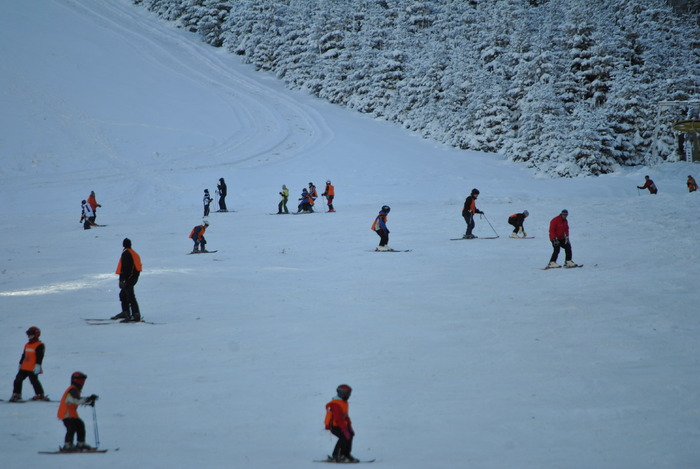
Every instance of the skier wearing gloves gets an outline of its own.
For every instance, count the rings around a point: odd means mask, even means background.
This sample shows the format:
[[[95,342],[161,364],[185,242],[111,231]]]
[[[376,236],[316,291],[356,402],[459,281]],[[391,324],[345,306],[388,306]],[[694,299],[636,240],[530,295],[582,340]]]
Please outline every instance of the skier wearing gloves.
[[[648,175],[646,176],[645,177],[645,182],[643,186],[637,186],[638,189],[648,189],[651,195],[652,194],[657,194],[658,190],[653,181],[653,179],[652,181]]]
[[[338,440],[329,461],[341,463],[355,463],[360,461],[351,455],[352,443],[355,434],[349,414],[349,405],[348,400],[353,389],[348,385],[342,383],[337,389],[337,396],[326,404],[325,428],[338,438]]]
[[[329,212],[335,212],[333,204],[334,194],[334,186],[332,185],[330,180],[327,180],[324,192],[323,191],[322,196],[326,197],[327,201],[328,209]]]
[[[547,268],[557,268],[562,267],[556,263],[560,250],[563,247],[565,251],[565,262],[564,267],[575,267],[579,266],[572,261],[572,251],[569,239],[568,210],[564,209],[561,213],[550,221],[549,233],[549,237],[553,247],[553,252],[548,265]]]
[[[472,229],[473,230],[475,226],[474,217],[475,214],[483,214],[484,212],[477,209],[475,204],[478,197],[480,193],[478,189],[474,188],[471,192],[470,196],[467,197],[464,204],[462,212],[462,216],[463,216],[467,225],[467,230],[463,238],[468,239],[473,239],[477,237],[472,234]]]
[[[372,230],[375,231],[380,238],[380,242],[379,245],[376,249],[376,251],[389,251],[391,250],[388,246],[390,232],[386,224],[387,220],[387,216],[390,211],[390,206],[384,205],[375,219],[371,227]]]
[[[24,348],[20,361],[19,369],[13,384],[13,393],[9,402],[20,402],[22,399],[22,384],[25,379],[29,378],[35,392],[35,396],[31,400],[49,400],[44,394],[43,388],[38,378],[39,374],[43,373],[42,364],[45,352],[45,346],[39,339],[41,332],[38,327],[30,327],[26,332],[28,337],[28,341]]]
[[[71,376],[71,383],[62,396],[59,406],[57,417],[62,420],[66,428],[66,434],[64,440],[64,445],[59,451],[68,452],[90,451],[92,448],[85,443],[86,430],[83,420],[79,417],[77,409],[79,405],[85,405],[94,406],[98,396],[94,394],[85,398],[81,398],[81,392],[86,380],[87,376],[80,372],[74,372]],[[77,434],[77,444],[73,444],[73,439]]]
[[[114,320],[119,319],[124,323],[131,322],[141,322],[140,308],[135,297],[134,287],[138,281],[142,267],[140,256],[131,248],[132,244],[129,238],[123,239],[123,250],[115,273],[119,275],[119,282],[120,292],[119,296],[122,312],[110,318]]]
[[[193,253],[207,252],[205,246],[207,242],[205,238],[204,239],[204,234],[209,225],[209,221],[204,220],[202,224],[194,227],[191,232],[189,236],[194,242]]]
[[[529,213],[526,209],[522,213],[518,213],[511,215],[508,219],[508,223],[514,227],[512,234],[509,236],[512,238],[518,238],[519,236],[526,237],[527,235],[525,231],[523,226],[525,218],[529,217]]]

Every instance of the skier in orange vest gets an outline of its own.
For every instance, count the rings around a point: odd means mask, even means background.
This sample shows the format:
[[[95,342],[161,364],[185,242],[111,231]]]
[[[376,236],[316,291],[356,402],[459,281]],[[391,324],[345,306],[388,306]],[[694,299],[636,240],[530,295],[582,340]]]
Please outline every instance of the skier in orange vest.
[[[60,448],[60,451],[69,452],[75,452],[91,450],[92,448],[85,443],[85,438],[86,434],[84,422],[79,417],[77,409],[79,405],[85,405],[94,406],[98,396],[93,394],[85,398],[81,398],[81,392],[86,380],[87,376],[81,372],[74,372],[71,376],[71,383],[62,396],[59,406],[57,417],[62,420],[66,428],[66,434],[64,440],[64,446]],[[77,434],[77,444],[73,444],[73,439]]]
[[[329,210],[329,212],[335,212],[333,205],[334,193],[334,186],[332,185],[330,180],[329,180],[327,181],[326,182],[326,186],[324,191],[322,194],[322,196],[326,197]]]
[[[123,241],[123,250],[115,273],[119,275],[119,282],[120,292],[119,296],[122,308],[122,312],[110,319],[122,319],[122,322],[140,322],[141,318],[140,309],[134,293],[134,287],[138,280],[142,270],[142,266],[140,256],[131,248],[132,244],[130,239],[126,238]]]
[[[352,443],[355,433],[353,429],[351,420],[348,414],[349,408],[348,400],[353,389],[348,385],[342,383],[337,389],[337,396],[326,404],[325,428],[338,438],[331,457],[329,460],[340,463],[355,463],[360,461],[351,455]]]
[[[45,352],[45,346],[39,339],[41,332],[38,327],[30,327],[26,332],[28,337],[28,341],[24,348],[20,361],[20,367],[13,384],[13,393],[9,402],[18,402],[22,401],[22,384],[25,379],[29,378],[35,392],[35,396],[31,400],[49,400],[44,394],[43,388],[37,376],[43,373],[42,364]]]

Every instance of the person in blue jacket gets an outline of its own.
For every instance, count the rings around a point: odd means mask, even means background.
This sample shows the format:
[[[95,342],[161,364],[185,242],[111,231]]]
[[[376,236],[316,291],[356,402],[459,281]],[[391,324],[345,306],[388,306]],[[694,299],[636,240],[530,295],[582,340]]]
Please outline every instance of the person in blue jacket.
[[[380,242],[378,247],[375,249],[378,251],[389,251],[390,249],[388,246],[390,232],[386,224],[387,220],[387,216],[390,211],[390,206],[384,205],[375,219],[371,227],[372,230],[375,231],[380,238]]]

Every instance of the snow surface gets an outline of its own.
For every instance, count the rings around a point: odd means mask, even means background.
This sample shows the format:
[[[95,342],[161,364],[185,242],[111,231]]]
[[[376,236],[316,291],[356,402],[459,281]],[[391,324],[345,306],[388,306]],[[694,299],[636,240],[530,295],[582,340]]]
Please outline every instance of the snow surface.
[[[340,382],[352,385],[351,413],[357,433],[354,454],[384,468],[692,468],[700,466],[700,380],[697,295],[700,238],[699,193],[688,194],[683,183],[699,167],[685,162],[621,171],[598,178],[546,179],[502,158],[451,149],[416,137],[398,128],[288,90],[279,81],[239,64],[237,57],[212,48],[124,0],[39,0],[31,2],[0,2],[2,121],[0,185],[4,242],[0,248],[0,376],[8,399],[28,326],[39,326],[48,349],[41,380],[49,396],[58,400],[76,369],[89,375],[84,391],[101,395],[96,407],[102,448],[120,449],[103,455],[38,455],[59,445],[65,433],[53,403],[0,404],[0,467],[105,468],[309,468],[332,449],[335,439],[323,430],[324,406]],[[116,266],[123,237],[130,237],[145,266],[136,291],[144,317],[159,324],[87,326],[82,318],[111,316],[119,311]],[[292,191],[290,206],[310,180],[320,188],[328,178],[336,185],[336,214],[273,217],[282,183]],[[201,221],[201,195],[223,176],[229,185],[228,206],[237,212],[210,215],[209,246],[216,254],[189,257],[191,228]],[[575,261],[586,265],[583,269],[542,271],[549,258],[548,221],[567,207]],[[478,205],[489,218],[477,220],[476,235],[501,234],[497,240],[449,241],[465,232],[460,206],[473,186],[482,190]],[[411,253],[371,253],[379,240],[368,228],[382,204],[390,204],[391,245]],[[101,206],[97,221],[109,226],[86,231],[79,224],[81,202],[93,189]],[[534,240],[510,240],[506,217],[525,208],[531,213],[524,227]],[[657,197],[636,191],[648,173],[660,188]],[[94,443],[91,409],[83,408],[90,444]],[[24,397],[33,395],[25,380]]]

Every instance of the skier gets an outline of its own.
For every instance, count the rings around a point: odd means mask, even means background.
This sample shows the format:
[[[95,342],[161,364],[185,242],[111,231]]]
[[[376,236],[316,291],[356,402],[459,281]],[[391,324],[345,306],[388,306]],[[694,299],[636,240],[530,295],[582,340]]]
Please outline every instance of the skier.
[[[378,247],[375,249],[378,251],[387,251],[392,250],[388,247],[389,235],[390,232],[386,225],[387,216],[390,211],[390,206],[384,205],[375,219],[371,227],[372,230],[375,231],[380,238],[380,242]]]
[[[209,221],[204,220],[202,224],[194,227],[191,232],[189,236],[194,242],[193,253],[204,252],[208,252],[205,247],[207,242],[205,238],[204,239],[204,234],[209,225]]]
[[[508,219],[508,223],[515,227],[510,237],[513,238],[518,238],[520,234],[523,238],[527,236],[523,226],[524,220],[529,216],[529,212],[525,209],[522,213],[518,213],[511,215]]]
[[[92,190],[87,200],[87,202],[90,206],[92,210],[93,214],[93,217],[91,221],[94,223],[96,219],[96,209],[102,206],[96,202],[96,198],[94,190],[93,192]]]
[[[277,214],[289,214],[289,211],[287,207],[287,202],[289,198],[289,191],[285,184],[284,186],[283,184],[282,189],[279,193],[281,199],[278,205],[278,210]]]
[[[318,197],[316,186],[311,182],[310,182],[308,186],[308,192],[311,198],[315,201]]]
[[[41,332],[39,328],[32,326],[25,332],[28,337],[28,341],[24,348],[19,364],[19,369],[13,384],[13,393],[9,402],[18,402],[22,400],[22,389],[23,381],[28,377],[35,391],[35,395],[31,400],[49,400],[44,394],[44,390],[37,376],[43,373],[42,364],[45,352],[45,346],[39,339]]]
[[[219,179],[219,183],[217,186],[217,193],[219,196],[219,212],[228,212],[225,200],[227,193],[227,187],[223,177]]]
[[[204,215],[205,217],[209,215],[210,211],[210,205],[212,201],[208,189],[205,189],[204,192],[203,200],[204,210]]]
[[[123,249],[116,271],[119,276],[119,282],[120,292],[119,296],[121,304],[122,312],[117,315],[112,317],[113,320],[120,319],[122,323],[133,322],[141,322],[141,316],[139,306],[135,296],[134,287],[138,280],[142,270],[142,266],[140,256],[131,248],[132,244],[130,239],[126,238],[123,241]]]
[[[567,219],[568,215],[568,210],[564,209],[561,213],[550,221],[549,233],[549,237],[553,247],[553,252],[547,267],[550,268],[557,268],[562,267],[556,263],[561,247],[563,247],[565,251],[565,262],[564,267],[578,267],[572,260],[572,251],[569,239],[569,228]]]
[[[688,190],[689,192],[693,192],[697,191],[698,186],[695,180],[692,176],[693,175],[688,175],[687,184]]]
[[[80,220],[83,224],[84,230],[89,230],[94,223],[95,216],[90,205],[85,201],[87,200],[82,200],[81,205],[82,211],[82,215]]]
[[[314,212],[313,208],[314,200],[309,193],[306,188],[304,188],[300,197],[300,202],[298,206],[298,213],[303,211],[304,212],[308,212],[312,213]]]
[[[351,394],[352,390],[350,386],[342,383],[337,389],[337,396],[332,399],[326,406],[325,428],[338,438],[331,457],[334,462],[343,463],[356,463],[360,461],[351,455],[352,443],[355,434],[349,414],[349,405],[348,400]]]
[[[60,451],[71,452],[85,451],[93,449],[85,442],[86,431],[84,422],[79,417],[77,409],[79,405],[85,405],[94,406],[98,396],[93,394],[85,398],[81,398],[81,392],[86,380],[87,376],[81,372],[74,372],[71,376],[71,383],[64,393],[61,399],[57,415],[58,419],[62,420],[66,428],[66,434],[64,440],[64,446],[60,448]],[[73,438],[77,435],[77,444],[73,444]]]
[[[477,209],[475,204],[478,197],[480,193],[478,189],[474,188],[471,192],[470,196],[466,198],[462,212],[462,216],[463,216],[467,225],[467,230],[463,238],[468,239],[473,239],[478,237],[471,233],[475,226],[474,217],[475,214],[483,214],[484,212]]]
[[[638,189],[648,189],[651,195],[652,194],[657,194],[657,188],[654,183],[653,180],[652,181],[648,175],[646,176],[645,177],[645,184],[642,186],[637,186]]]
[[[334,186],[332,185],[330,180],[326,180],[326,186],[324,192],[323,191],[322,196],[326,197],[329,210],[329,212],[335,212],[333,205],[334,193]]]

